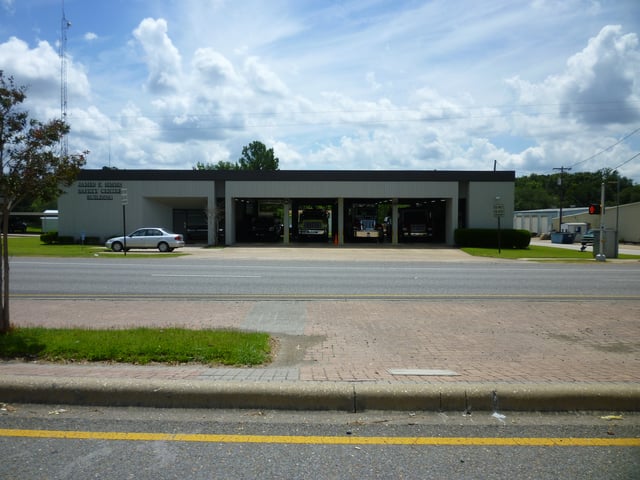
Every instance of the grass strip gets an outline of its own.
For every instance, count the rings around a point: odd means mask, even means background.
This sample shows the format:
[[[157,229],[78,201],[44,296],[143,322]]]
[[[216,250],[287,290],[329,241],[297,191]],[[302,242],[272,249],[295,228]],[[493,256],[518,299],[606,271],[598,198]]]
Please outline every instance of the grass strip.
[[[4,335],[0,335],[0,357],[4,359],[26,358],[32,360],[79,362],[83,361],[96,362],[116,362],[138,364],[142,365],[154,362],[174,364],[184,363],[220,364],[230,366],[259,365],[270,361],[271,349],[270,336],[266,333],[229,330],[195,330],[172,328],[160,329],[142,328],[115,330],[69,329],[35,328],[16,328]]]
[[[590,249],[581,252],[577,245],[575,250],[562,248],[531,245],[525,249],[502,249],[499,254],[497,248],[477,248],[465,247],[460,250],[474,256],[511,259],[531,258],[548,259],[576,259],[590,261],[595,260]],[[618,259],[640,259],[640,255],[631,255],[619,254]]]
[[[124,258],[130,257],[137,258],[141,257],[150,258],[167,258],[185,255],[177,250],[171,253],[166,252],[162,253],[155,249],[139,250],[129,251],[125,257],[123,253],[116,253],[106,249],[104,246],[94,245],[84,245],[76,244],[70,245],[48,244],[42,243],[39,236],[8,237],[8,250],[10,255],[15,256],[27,256],[64,257],[90,257],[104,255],[110,258]]]

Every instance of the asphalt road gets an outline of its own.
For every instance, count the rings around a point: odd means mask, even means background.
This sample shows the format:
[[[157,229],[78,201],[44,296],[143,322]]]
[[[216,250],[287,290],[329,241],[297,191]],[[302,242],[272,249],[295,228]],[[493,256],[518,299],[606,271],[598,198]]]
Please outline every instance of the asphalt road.
[[[11,294],[18,298],[102,298],[153,297],[262,299],[266,298],[303,299],[325,298],[348,299],[376,298],[385,299],[475,298],[570,299],[640,299],[640,270],[636,264],[552,264],[521,262],[476,262],[472,263],[320,261],[226,260],[205,258],[195,259],[127,259],[101,258],[92,259],[66,259],[18,258],[11,261]]]
[[[500,417],[489,413],[460,414],[371,412],[362,414],[255,411],[127,409],[23,405],[5,405],[0,412],[0,447],[4,455],[0,467],[0,479],[127,478],[145,479],[274,478],[404,478],[408,479],[439,478],[460,479],[479,478],[566,479],[582,478],[619,479],[639,478],[640,464],[639,416],[632,414],[604,419],[602,414],[508,414]]]

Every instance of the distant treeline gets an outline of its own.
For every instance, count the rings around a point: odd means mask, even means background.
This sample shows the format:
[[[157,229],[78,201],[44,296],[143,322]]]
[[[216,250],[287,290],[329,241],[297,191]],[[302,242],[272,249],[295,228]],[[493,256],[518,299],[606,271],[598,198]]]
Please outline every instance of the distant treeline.
[[[619,203],[624,204],[636,202],[640,202],[640,185],[634,185],[633,181],[625,177],[620,177],[617,171],[601,170],[593,173],[587,172],[568,172],[545,175],[533,174],[515,179],[515,211],[554,208],[559,208],[562,200],[562,207],[582,207],[594,203],[600,203],[601,193],[601,186],[604,178],[605,186],[605,203],[608,207],[618,204],[618,187],[619,189]],[[562,184],[559,183],[562,175]]]

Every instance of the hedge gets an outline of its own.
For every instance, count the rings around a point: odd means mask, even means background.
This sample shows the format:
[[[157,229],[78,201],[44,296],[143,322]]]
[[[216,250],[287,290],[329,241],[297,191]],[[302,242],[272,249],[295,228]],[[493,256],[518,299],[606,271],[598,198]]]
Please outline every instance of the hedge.
[[[456,229],[454,236],[454,240],[457,246],[462,247],[498,248],[498,233],[500,234],[500,247],[507,249],[511,248],[516,249],[524,249],[528,247],[532,236],[528,230],[504,229],[489,229],[469,229]]]
[[[51,231],[53,232],[46,232],[41,234],[40,237],[41,242],[45,244],[71,245],[76,244],[82,244],[82,239],[76,239],[72,236],[59,236],[57,232]],[[102,245],[101,237],[87,236],[84,240],[84,245]]]

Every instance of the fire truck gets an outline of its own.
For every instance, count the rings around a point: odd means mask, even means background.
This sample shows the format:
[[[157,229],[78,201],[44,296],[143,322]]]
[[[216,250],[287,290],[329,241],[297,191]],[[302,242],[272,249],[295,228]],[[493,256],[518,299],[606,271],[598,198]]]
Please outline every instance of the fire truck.
[[[300,215],[298,226],[298,237],[302,240],[317,240],[327,242],[329,233],[327,215],[324,210],[316,209],[304,209]]]
[[[383,230],[377,221],[377,210],[375,207],[354,205],[352,211],[353,233],[354,239],[373,239],[376,241],[382,241],[383,237]]]
[[[399,211],[399,233],[401,241],[430,241],[433,236],[433,229],[431,225],[430,213],[424,209],[416,208],[415,209],[407,208]]]

